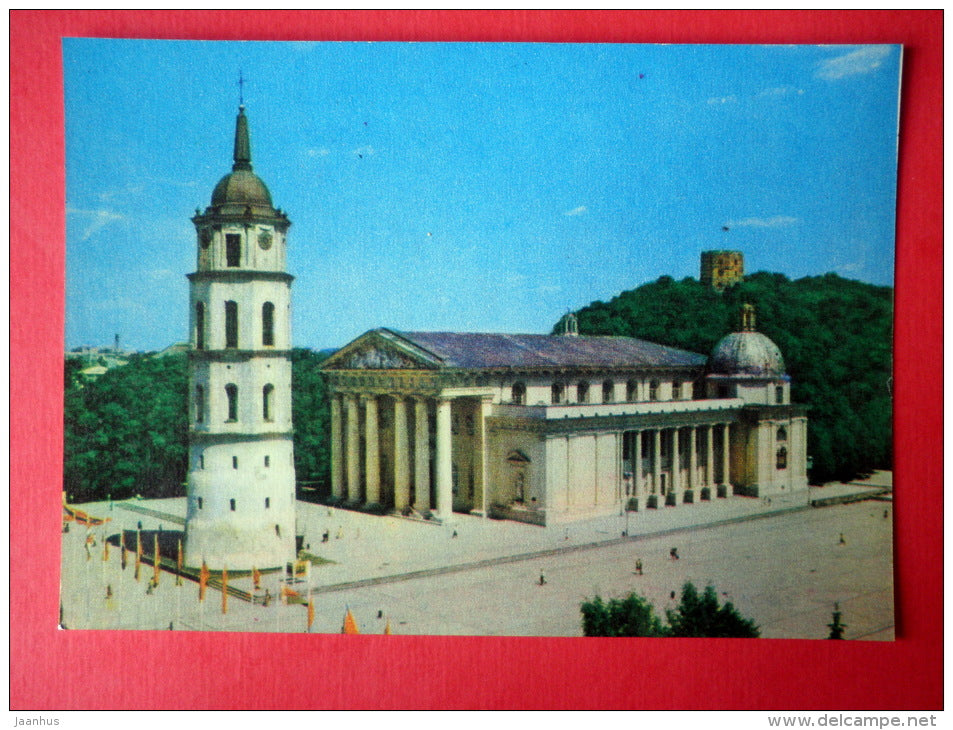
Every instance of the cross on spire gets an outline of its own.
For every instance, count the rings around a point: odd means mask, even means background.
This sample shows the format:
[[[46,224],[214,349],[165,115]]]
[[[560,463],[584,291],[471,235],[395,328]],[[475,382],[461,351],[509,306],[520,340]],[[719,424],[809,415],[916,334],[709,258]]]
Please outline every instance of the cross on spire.
[[[240,105],[244,106],[243,105],[243,86],[245,82],[243,78],[242,72],[240,68],[239,79],[237,83],[239,87],[240,91]]]

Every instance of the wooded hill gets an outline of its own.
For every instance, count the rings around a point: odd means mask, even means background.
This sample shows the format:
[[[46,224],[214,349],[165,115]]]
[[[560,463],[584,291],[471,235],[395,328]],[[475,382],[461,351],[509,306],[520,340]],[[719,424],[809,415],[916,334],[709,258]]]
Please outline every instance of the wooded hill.
[[[596,301],[577,312],[580,334],[632,336],[708,355],[721,337],[740,328],[741,305],[748,302],[756,307],[757,329],[773,340],[782,352],[792,383],[792,402],[808,406],[808,455],[813,458],[810,483],[851,479],[879,468],[892,468],[892,331],[893,289],[846,279],[832,273],[792,281],[780,274],[760,272],[745,277],[744,281],[719,293],[688,277],[678,282],[667,276],[624,293],[607,302]]]

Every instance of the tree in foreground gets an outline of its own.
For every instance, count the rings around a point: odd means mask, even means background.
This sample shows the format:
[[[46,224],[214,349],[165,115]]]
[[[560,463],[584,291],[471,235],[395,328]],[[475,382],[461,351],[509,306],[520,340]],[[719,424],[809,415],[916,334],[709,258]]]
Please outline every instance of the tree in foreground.
[[[622,599],[611,599],[607,602],[598,596],[581,604],[584,636],[749,638],[756,638],[761,635],[755,621],[742,617],[730,602],[720,605],[714,588],[709,586],[700,594],[690,581],[683,586],[680,604],[673,610],[666,610],[667,625],[663,624],[651,604],[643,597],[633,593]]]
[[[709,584],[700,595],[693,584],[689,582],[683,585],[680,604],[673,610],[666,611],[671,636],[678,637],[741,638],[757,638],[761,635],[758,627],[752,619],[743,618],[730,601],[720,606],[715,589]]]
[[[591,601],[582,602],[581,608],[584,636],[650,636],[655,637],[668,635],[651,603],[642,597],[633,593],[622,599],[610,599],[607,603],[597,596]]]
[[[828,624],[830,632],[828,639],[837,640],[843,640],[846,627],[846,625],[841,622],[841,613],[838,604],[835,603],[834,610],[832,617],[832,623]]]

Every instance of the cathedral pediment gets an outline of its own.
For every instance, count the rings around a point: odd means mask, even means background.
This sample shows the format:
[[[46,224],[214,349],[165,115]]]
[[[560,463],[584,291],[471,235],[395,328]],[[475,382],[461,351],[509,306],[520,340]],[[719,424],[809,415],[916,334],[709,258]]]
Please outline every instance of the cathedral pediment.
[[[440,367],[439,359],[423,350],[401,340],[386,330],[375,330],[365,334],[350,343],[329,358],[321,368],[327,370],[373,370],[430,369]]]

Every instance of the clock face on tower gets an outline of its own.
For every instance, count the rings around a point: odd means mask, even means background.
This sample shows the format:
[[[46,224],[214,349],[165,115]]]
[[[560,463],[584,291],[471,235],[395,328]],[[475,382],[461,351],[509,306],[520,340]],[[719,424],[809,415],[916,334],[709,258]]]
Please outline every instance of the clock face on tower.
[[[272,242],[272,237],[271,233],[267,231],[264,231],[259,234],[258,238],[258,242],[261,249],[266,251],[271,248]]]

